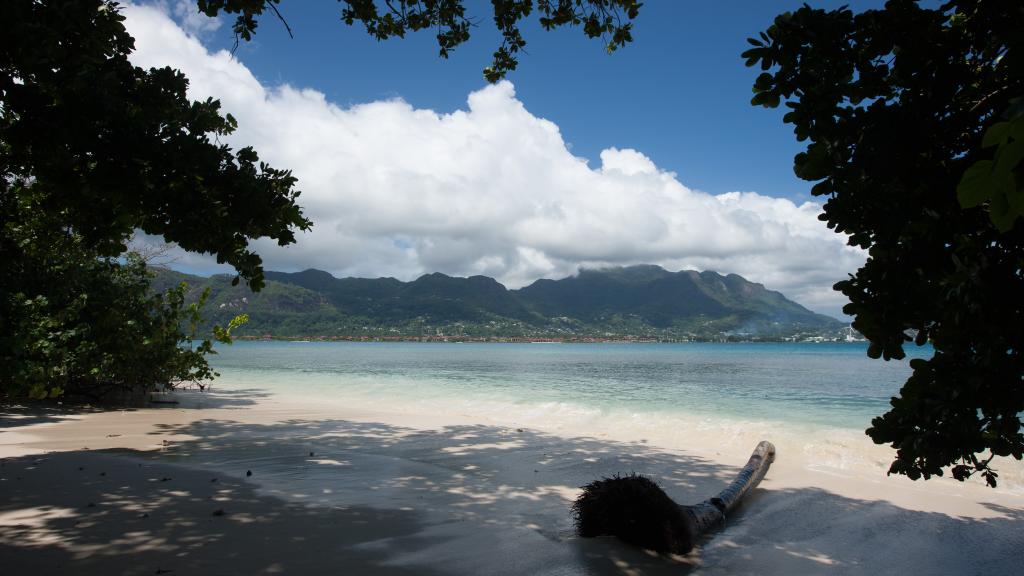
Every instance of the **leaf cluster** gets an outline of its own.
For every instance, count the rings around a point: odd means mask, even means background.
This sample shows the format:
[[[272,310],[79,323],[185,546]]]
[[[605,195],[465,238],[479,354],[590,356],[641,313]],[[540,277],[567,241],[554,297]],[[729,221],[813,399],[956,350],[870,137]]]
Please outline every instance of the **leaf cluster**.
[[[266,236],[283,245],[295,242],[295,231],[310,228],[296,202],[295,179],[290,172],[269,167],[250,147],[235,151],[218,140],[237,128],[233,117],[221,114],[218,100],[192,101],[187,97],[188,82],[180,72],[167,68],[144,70],[128,62],[134,45],[114,2],[102,0],[12,0],[5,2],[0,29],[0,260],[5,268],[0,280],[0,395],[50,398],[66,394],[96,398],[130,395],[182,381],[201,381],[214,376],[204,358],[215,341],[227,342],[240,319],[206,339],[196,339],[202,301],[189,301],[185,286],[150,294],[150,277],[141,259],[125,254],[127,240],[138,230],[161,237],[190,251],[214,254],[219,262],[231,264],[254,290],[264,283],[260,258],[247,247],[251,239]]]
[[[966,170],[957,188],[958,200],[965,209],[987,204],[990,218],[995,226],[1003,233],[1011,230],[1017,218],[1024,215],[1024,96],[1013,100],[1005,115],[1008,119],[991,125],[984,133],[982,148],[993,150],[992,159],[978,160]]]
[[[1019,2],[953,0],[931,10],[909,0],[889,0],[884,8],[855,14],[846,7],[829,11],[804,7],[777,17],[743,55],[748,65],[763,70],[754,83],[752,105],[788,108],[784,118],[807,148],[795,157],[794,173],[815,183],[811,193],[826,199],[821,219],[837,232],[848,235],[850,244],[869,250],[867,263],[835,287],[851,300],[843,311],[856,317],[853,326],[871,341],[869,356],[903,359],[905,344],[932,342],[935,357],[912,362],[913,373],[886,415],[875,419],[867,432],[877,443],[890,443],[898,452],[889,472],[927,478],[949,468],[958,480],[979,472],[994,486],[997,473],[989,466],[992,456],[1020,457],[1024,445],[1019,416],[1024,407],[1024,307],[1019,296],[1024,293],[1024,226],[1019,221],[1021,143],[1018,111],[1024,85],[1024,9]]]
[[[204,357],[212,352],[212,340],[231,342],[230,331],[246,320],[238,317],[225,329],[214,327],[214,339],[197,339],[205,293],[197,299],[188,298],[188,288],[184,284],[155,293],[150,290],[150,273],[141,259],[132,253],[120,259],[99,256],[79,235],[59,231],[49,223],[50,215],[38,210],[32,194],[15,182],[0,197],[0,210],[4,218],[0,242],[5,268],[0,283],[0,396],[41,399],[61,397],[124,401],[134,399],[157,386],[172,386],[181,382],[203,382],[215,376]]]
[[[262,284],[261,259],[247,247],[251,239],[266,236],[283,245],[295,242],[295,231],[311,227],[295,201],[299,195],[291,172],[270,167],[250,147],[235,151],[218,139],[234,131],[237,122],[229,115],[221,116],[218,100],[190,101],[186,93],[189,81],[178,71],[168,68],[144,70],[127,61],[134,46],[115,3],[98,0],[5,1],[5,17],[0,24],[0,172],[5,180],[20,179],[39,209],[56,216],[51,223],[71,230],[101,256],[114,257],[125,251],[127,239],[137,230],[162,237],[189,251],[214,254],[219,262],[231,264],[257,290]]]
[[[492,0],[494,24],[502,36],[502,43],[493,54],[492,64],[482,71],[486,79],[493,84],[518,66],[518,55],[527,45],[519,24],[536,10],[542,27],[547,31],[564,26],[580,27],[588,38],[602,38],[609,54],[632,41],[632,21],[638,16],[642,3],[631,0]],[[472,28],[479,23],[467,14],[464,0],[342,0],[345,4],[340,17],[348,26],[361,22],[369,35],[379,40],[385,40],[393,37],[404,38],[407,33],[428,30],[434,30],[441,58],[447,58],[452,50],[469,40]],[[237,14],[233,27],[236,39],[250,40],[258,25],[258,18],[266,11],[272,12],[288,26],[277,7],[281,0],[198,0],[198,7],[206,15],[214,17],[220,13]]]

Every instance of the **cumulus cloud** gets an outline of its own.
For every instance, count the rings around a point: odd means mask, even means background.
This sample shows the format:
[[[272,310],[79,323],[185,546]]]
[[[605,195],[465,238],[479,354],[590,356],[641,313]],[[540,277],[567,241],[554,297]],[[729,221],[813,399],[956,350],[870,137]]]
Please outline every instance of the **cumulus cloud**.
[[[200,12],[194,0],[173,0],[170,4],[166,0],[162,0],[159,5],[162,11],[171,15],[185,32],[193,36],[204,37],[219,29],[222,23],[220,18],[211,18]]]
[[[229,140],[234,146],[253,145],[272,166],[291,168],[299,180],[300,201],[315,227],[290,248],[259,241],[254,245],[270,270],[299,270],[314,266],[340,276],[414,278],[426,272],[493,276],[509,287],[520,287],[540,278],[566,277],[580,268],[655,262],[671,270],[694,269],[736,273],[781,292],[813,309],[836,315],[843,302],[830,286],[863,263],[864,256],[816,219],[822,207],[743,191],[712,195],[686,187],[674,173],[661,170],[639,150],[610,148],[603,151],[597,168],[571,153],[556,124],[530,114],[507,81],[470,93],[465,109],[445,114],[415,108],[401,98],[340,107],[316,90],[285,85],[267,86],[227,52],[212,53],[157,6],[126,7],[127,27],[137,41],[133,62],[143,67],[168,65],[182,70],[190,80],[190,97],[219,97],[225,110],[238,119],[239,129]],[[178,262],[199,269],[208,261],[191,254]]]

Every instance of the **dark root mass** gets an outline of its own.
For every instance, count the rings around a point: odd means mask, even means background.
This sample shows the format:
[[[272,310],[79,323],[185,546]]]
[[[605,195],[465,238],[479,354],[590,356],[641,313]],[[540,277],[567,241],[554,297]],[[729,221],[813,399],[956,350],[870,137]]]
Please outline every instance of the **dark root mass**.
[[[583,492],[572,505],[572,512],[577,533],[582,537],[593,537],[603,535],[613,535],[628,543],[661,553],[672,553],[685,554],[693,547],[695,535],[684,510],[669,497],[653,480],[640,475],[632,474],[628,476],[616,476],[595,481],[583,487]]]

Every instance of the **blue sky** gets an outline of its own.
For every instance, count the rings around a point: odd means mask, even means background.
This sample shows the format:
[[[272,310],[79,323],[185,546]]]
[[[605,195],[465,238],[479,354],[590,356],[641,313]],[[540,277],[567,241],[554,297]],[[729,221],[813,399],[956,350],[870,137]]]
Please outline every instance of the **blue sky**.
[[[234,51],[229,16],[213,21],[198,15],[191,0],[166,0],[125,6],[126,26],[137,42],[132,61],[141,66],[171,66],[186,73],[193,99],[215,98],[239,121],[239,131],[224,140],[233,147],[253,146],[273,167],[293,169],[302,193],[300,203],[315,226],[287,248],[257,239],[253,244],[269,270],[296,271],[314,267],[342,276],[414,278],[426,273],[491,276],[513,289],[543,278],[561,278],[586,268],[652,263],[673,270],[691,269],[735,273],[783,293],[814,310],[838,316],[844,300],[830,287],[856,269],[866,257],[820,223],[821,202],[808,196],[810,185],[792,176],[792,157],[802,149],[781,119],[782,112],[750,106],[751,84],[759,71],[746,68],[740,56],[747,39],[770,25],[774,16],[797,2],[648,2],[635,23],[634,42],[611,55],[576,28],[545,32],[530,21],[523,26],[527,52],[507,81],[489,86],[480,74],[500,42],[485,11],[469,40],[444,61],[430,33],[379,42],[340,21],[340,6],[334,2],[285,1],[281,8],[296,37],[272,16],[262,18],[255,39]],[[173,267],[195,273],[229,272],[207,256],[176,251]],[[489,2],[471,0],[468,7],[489,9]]]
[[[676,172],[687,186],[715,194],[730,191],[751,191],[801,201],[809,198],[810,185],[792,175],[792,158],[802,147],[781,120],[783,111],[750,106],[751,86],[759,70],[745,67],[740,55],[748,46],[746,39],[767,28],[778,13],[800,7],[799,1],[732,1],[710,2],[655,0],[646,2],[635,24],[634,42],[609,56],[600,41],[587,39],[578,28],[546,32],[532,21],[523,27],[528,46],[518,69],[509,75],[519,98],[533,114],[556,122],[575,154],[594,161],[604,147],[638,148],[661,168]],[[464,107],[467,94],[485,84],[480,72],[501,40],[488,17],[489,2],[469,0],[468,4],[480,21],[471,38],[446,60],[438,58],[435,41],[429,32],[378,43],[357,26],[350,27],[341,22],[338,2],[286,2],[280,7],[296,37],[289,38],[283,25],[273,17],[263,17],[254,42],[241,44],[236,55],[263,81],[316,87],[332,101],[346,105],[399,96],[414,106],[445,112]],[[227,25],[206,38],[209,47],[230,48],[234,40]],[[876,6],[881,2],[852,2],[855,11]],[[835,8],[844,2],[813,2],[814,7]]]

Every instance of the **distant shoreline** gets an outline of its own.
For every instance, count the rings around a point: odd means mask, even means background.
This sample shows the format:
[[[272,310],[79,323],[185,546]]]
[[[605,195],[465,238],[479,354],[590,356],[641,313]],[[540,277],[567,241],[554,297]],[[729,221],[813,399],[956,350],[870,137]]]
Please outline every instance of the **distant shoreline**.
[[[484,337],[462,336],[342,336],[252,336],[246,335],[235,337],[236,341],[280,341],[303,342],[377,342],[382,343],[395,342],[452,343],[495,343],[584,344],[607,343],[611,344],[658,343],[806,343],[810,344],[823,343],[867,343],[867,339],[857,338],[831,338],[819,336],[798,337],[762,338],[736,337],[679,339],[638,336],[594,337]]]

